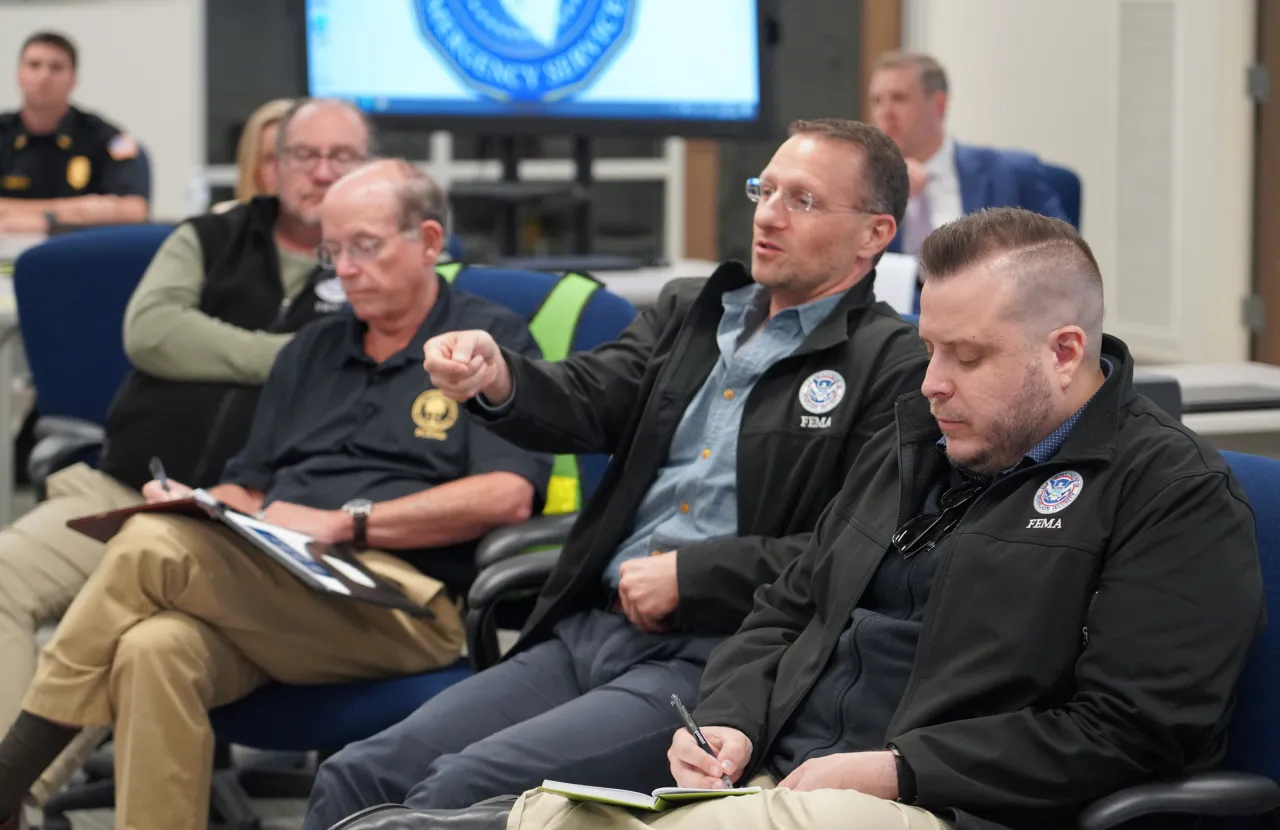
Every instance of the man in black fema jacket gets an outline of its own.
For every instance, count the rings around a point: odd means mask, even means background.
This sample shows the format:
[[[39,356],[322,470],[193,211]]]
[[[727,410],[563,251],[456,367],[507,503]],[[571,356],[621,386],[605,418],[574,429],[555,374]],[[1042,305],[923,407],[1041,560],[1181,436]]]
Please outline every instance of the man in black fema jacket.
[[[895,425],[868,442],[805,552],[774,584],[761,590],[742,629],[716,651],[706,670],[696,719],[717,755],[706,754],[681,730],[669,750],[673,776],[681,786],[719,786],[720,773],[765,787],[767,792],[685,807],[662,818],[663,829],[752,830],[759,828],[1067,828],[1086,805],[1120,788],[1208,767],[1221,757],[1235,687],[1263,618],[1261,580],[1251,507],[1221,456],[1134,390],[1131,358],[1122,342],[1102,335],[1102,282],[1091,251],[1068,224],[1015,209],[998,209],[967,216],[934,232],[923,245],[924,283],[920,332],[932,354],[923,389],[898,401]],[[509,817],[510,830],[641,827],[649,822],[618,809],[578,810],[557,795],[526,795]]]
[[[321,830],[361,808],[393,800],[431,808],[465,807],[488,797],[517,793],[550,777],[597,785],[649,788],[669,783],[664,754],[677,718],[667,699],[676,692],[693,706],[702,669],[712,648],[741,624],[757,586],[771,582],[805,547],[822,509],[834,496],[865,441],[891,421],[894,398],[920,385],[926,357],[915,330],[872,296],[873,264],[893,234],[908,193],[904,161],[888,137],[866,124],[834,120],[798,123],[761,176],[748,182],[748,197],[756,201],[752,274],[736,262],[721,266],[708,280],[677,280],[613,343],[555,364],[525,359],[497,346],[481,331],[436,337],[425,346],[426,366],[436,386],[461,401],[483,392],[487,401],[467,404],[500,435],[537,452],[611,453],[613,463],[582,513],[519,641],[506,661],[435,696],[402,724],[332,756],[320,769],[305,828]]]

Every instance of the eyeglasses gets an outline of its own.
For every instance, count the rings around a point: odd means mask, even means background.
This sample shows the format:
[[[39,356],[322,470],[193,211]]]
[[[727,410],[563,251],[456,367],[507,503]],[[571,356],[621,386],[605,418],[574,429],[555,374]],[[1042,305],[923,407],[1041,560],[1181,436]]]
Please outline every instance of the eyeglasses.
[[[937,512],[919,515],[905,522],[891,537],[891,543],[904,557],[909,558],[917,553],[931,550],[958,525],[971,503],[986,489],[988,482],[981,480],[973,480],[945,491],[939,499]]]
[[[282,154],[284,159],[306,172],[310,172],[318,167],[322,159],[327,159],[335,172],[346,172],[365,160],[366,155],[352,148],[341,147],[326,153],[314,147],[303,145],[293,145],[283,148]]]
[[[369,235],[356,236],[346,247],[347,256],[352,262],[365,263],[375,260],[391,240],[397,236],[408,238],[417,238],[418,229],[404,231],[389,237],[377,237]],[[343,246],[336,243],[324,243],[316,248],[317,261],[321,267],[327,270],[335,270],[337,262],[342,256]]]
[[[789,212],[808,213],[816,211],[845,212],[872,214],[876,212],[845,206],[816,206],[815,198],[810,192],[799,189],[778,189],[773,185],[763,183],[759,177],[747,178],[745,185],[745,192],[750,201],[757,204],[765,203],[772,199],[775,193],[780,194],[783,206]]]

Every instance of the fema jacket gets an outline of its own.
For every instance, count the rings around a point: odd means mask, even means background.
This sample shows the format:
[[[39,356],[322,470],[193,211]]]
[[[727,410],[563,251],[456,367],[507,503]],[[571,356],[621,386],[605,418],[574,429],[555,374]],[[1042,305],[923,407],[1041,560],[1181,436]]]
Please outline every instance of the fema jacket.
[[[1224,460],[1206,443],[1134,390],[1131,358],[1121,341],[1106,336],[1102,350],[1115,369],[1050,461],[1021,467],[996,481],[976,499],[954,531],[931,588],[909,682],[887,729],[887,742],[897,748],[915,776],[916,804],[954,820],[956,829],[1073,827],[1081,809],[1120,788],[1211,766],[1223,755],[1226,723],[1251,644],[1263,624],[1262,586],[1252,510]],[[813,687],[857,605],[882,556],[897,556],[889,537],[922,506],[928,487],[948,465],[927,400],[918,391],[898,401],[895,423],[868,442],[805,552],[774,584],[762,589],[740,631],[714,653],[704,674],[698,723],[738,728],[754,743],[749,776],[768,760],[779,734]],[[1052,489],[1072,481],[1075,490]]]
[[[740,424],[737,481],[739,535],[682,546],[677,557],[680,603],[676,622],[686,632],[715,635],[732,634],[750,609],[753,591],[774,579],[804,548],[822,510],[836,493],[864,443],[892,420],[893,400],[921,384],[928,357],[914,328],[885,304],[873,300],[873,273],[854,286],[793,354],[770,367],[752,389]],[[677,424],[720,357],[716,339],[724,293],[749,284],[752,278],[740,263],[722,264],[709,279],[679,279],[666,284],[654,307],[644,310],[616,341],[557,363],[530,360],[503,350],[517,389],[512,407],[499,416],[487,415],[472,401],[468,406],[499,435],[535,452],[608,453],[613,456],[600,484],[579,515],[514,652],[547,638],[555,621],[581,609],[605,607],[602,573],[631,529],[638,506],[664,462]],[[835,372],[845,385],[845,395],[835,408],[817,417],[803,407],[801,397],[809,379],[822,372]]]

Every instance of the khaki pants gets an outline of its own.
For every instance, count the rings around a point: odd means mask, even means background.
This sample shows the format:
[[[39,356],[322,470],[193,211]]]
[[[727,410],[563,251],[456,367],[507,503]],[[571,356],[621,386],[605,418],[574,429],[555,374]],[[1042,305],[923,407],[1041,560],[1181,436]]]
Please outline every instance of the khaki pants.
[[[219,523],[187,517],[143,515],[132,518],[107,546],[103,562],[67,612],[44,653],[23,708],[51,720],[70,724],[114,726],[117,829],[203,830],[206,826],[214,739],[206,710],[240,699],[269,680],[295,684],[322,684],[416,673],[449,664],[459,656],[464,640],[460,614],[440,584],[394,557],[373,551],[360,554],[367,566],[437,614],[431,621],[384,608],[317,594]]]
[[[68,519],[133,505],[143,501],[138,492],[84,464],[77,464],[51,476],[47,483],[48,499],[0,532],[0,734],[6,732],[20,711],[23,698],[35,672],[37,653],[36,632],[41,626],[59,619],[101,560],[105,545],[65,526]],[[85,729],[33,787],[33,803],[41,804],[67,781],[91,750],[105,737],[107,729]]]
[[[659,813],[635,811],[594,803],[577,803],[559,796],[534,791],[524,794],[517,802],[508,820],[508,830],[644,830],[649,827],[664,830],[869,830],[950,830],[951,825],[928,811],[848,790],[821,790],[799,793],[784,789],[776,789],[774,779],[762,774],[751,781],[751,785],[763,787],[766,791],[757,795],[737,796],[702,802]]]

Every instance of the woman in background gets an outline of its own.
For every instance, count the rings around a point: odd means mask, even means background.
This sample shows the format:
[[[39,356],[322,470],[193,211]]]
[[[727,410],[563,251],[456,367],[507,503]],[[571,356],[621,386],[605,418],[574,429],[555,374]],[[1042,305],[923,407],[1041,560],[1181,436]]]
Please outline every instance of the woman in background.
[[[273,195],[276,190],[276,140],[279,123],[294,102],[290,99],[275,99],[260,106],[247,120],[238,144],[237,157],[238,176],[235,188],[235,199],[213,205],[212,212],[221,213],[258,195]]]

